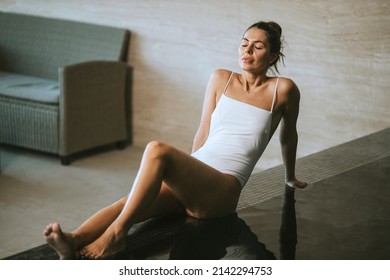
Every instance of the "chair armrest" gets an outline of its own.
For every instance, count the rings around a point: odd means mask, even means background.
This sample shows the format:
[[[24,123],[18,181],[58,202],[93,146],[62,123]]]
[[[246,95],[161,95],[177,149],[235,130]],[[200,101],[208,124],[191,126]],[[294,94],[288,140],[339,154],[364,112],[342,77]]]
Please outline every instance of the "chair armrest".
[[[127,65],[126,63],[114,61],[92,61],[88,62],[66,66],[59,69],[60,98],[59,102],[60,118],[60,155],[64,156],[95,147],[126,139],[126,126],[125,97]]]

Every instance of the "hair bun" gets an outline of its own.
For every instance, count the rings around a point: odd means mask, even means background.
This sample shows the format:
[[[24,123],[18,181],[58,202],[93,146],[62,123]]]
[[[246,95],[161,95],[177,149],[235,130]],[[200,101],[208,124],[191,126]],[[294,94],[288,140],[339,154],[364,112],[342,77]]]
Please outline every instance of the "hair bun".
[[[271,21],[270,21],[266,23],[268,24],[268,25],[270,29],[271,29],[278,34],[279,37],[281,37],[282,33],[282,29],[280,25],[275,22]]]

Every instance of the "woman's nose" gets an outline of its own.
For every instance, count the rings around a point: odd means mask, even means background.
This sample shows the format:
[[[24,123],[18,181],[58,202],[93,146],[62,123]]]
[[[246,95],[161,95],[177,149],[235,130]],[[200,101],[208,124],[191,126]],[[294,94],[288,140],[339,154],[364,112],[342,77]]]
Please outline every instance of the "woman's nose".
[[[252,46],[248,46],[245,50],[245,53],[252,54],[253,50]]]

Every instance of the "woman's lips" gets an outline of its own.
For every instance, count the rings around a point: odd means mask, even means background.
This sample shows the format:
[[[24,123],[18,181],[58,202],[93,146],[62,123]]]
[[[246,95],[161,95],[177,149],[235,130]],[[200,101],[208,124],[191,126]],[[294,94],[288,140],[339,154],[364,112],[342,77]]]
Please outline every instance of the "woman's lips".
[[[253,58],[246,56],[245,56],[241,58],[242,62],[247,63],[251,63],[255,60]]]

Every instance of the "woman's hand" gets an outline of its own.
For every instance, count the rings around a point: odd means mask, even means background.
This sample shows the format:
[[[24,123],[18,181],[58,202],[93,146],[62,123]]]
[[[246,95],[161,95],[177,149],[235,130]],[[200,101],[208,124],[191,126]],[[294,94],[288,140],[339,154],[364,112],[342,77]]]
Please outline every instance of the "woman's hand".
[[[295,188],[299,188],[303,189],[303,188],[307,187],[308,183],[303,181],[301,181],[297,179],[292,179],[294,180],[289,180],[285,183],[290,187]]]

